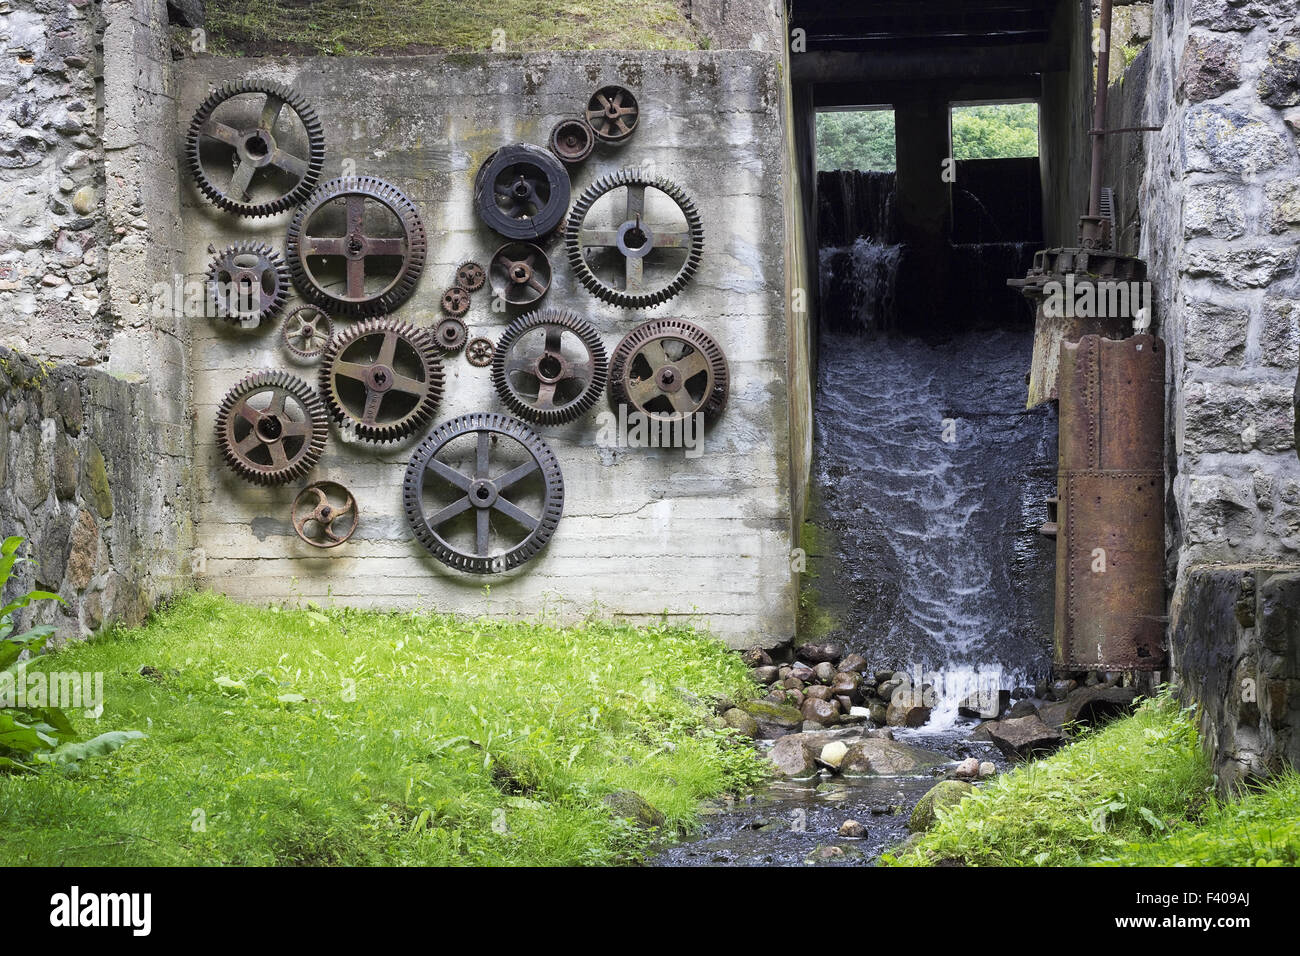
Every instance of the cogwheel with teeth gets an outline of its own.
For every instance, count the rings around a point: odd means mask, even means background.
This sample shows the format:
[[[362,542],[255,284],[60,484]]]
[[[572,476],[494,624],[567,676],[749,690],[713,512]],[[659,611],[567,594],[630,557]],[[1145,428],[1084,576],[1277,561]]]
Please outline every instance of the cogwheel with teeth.
[[[334,331],[333,321],[322,309],[312,305],[300,305],[285,316],[281,326],[281,338],[285,349],[294,357],[306,361],[314,361],[322,355],[326,344]]]
[[[289,288],[289,274],[280,254],[264,243],[240,242],[227,247],[214,256],[207,271],[206,280],[209,304],[215,316],[232,323],[251,321],[261,322],[279,313],[287,300]]]
[[[608,365],[605,349],[595,328],[575,313],[560,309],[548,309],[519,317],[507,327],[498,340],[492,363],[493,382],[503,402],[513,412],[533,424],[552,425],[573,421],[585,414],[597,401],[607,382]]]
[[[476,261],[468,260],[461,263],[457,268],[455,275],[455,285],[474,293],[485,286],[487,276],[484,267]]]
[[[465,346],[468,335],[468,330],[464,322],[457,318],[448,317],[439,322],[433,332],[435,340],[444,353],[452,354],[457,352]]]
[[[444,291],[440,303],[442,310],[453,318],[462,318],[469,310],[471,302],[469,290],[458,286],[454,286]]]
[[[217,207],[240,216],[260,217],[272,215],[296,205],[314,188],[323,168],[325,145],[323,128],[316,112],[299,93],[279,84],[256,81],[238,81],[224,85],[208,96],[195,112],[186,138],[186,162],[200,192]],[[217,170],[229,163],[229,172]]]
[[[216,443],[227,463],[243,479],[262,485],[284,484],[302,477],[320,460],[328,435],[328,418],[324,404],[305,381],[284,371],[262,371],[246,377],[227,393],[218,409],[216,424]]]
[[[698,326],[675,318],[646,322],[629,332],[613,351],[610,365],[610,399],[615,406],[625,405],[655,420],[667,422],[678,421],[697,412],[703,413],[707,421],[717,417],[725,407],[729,386],[729,370],[725,355],[715,340]]]
[[[412,294],[423,270],[427,249],[427,232],[413,202],[398,188],[376,177],[341,177],[322,184],[308,196],[289,226],[286,249],[289,270],[295,286],[306,300],[341,315],[353,317],[376,316],[394,311]]]
[[[327,345],[320,371],[320,389],[326,398],[331,415],[339,423],[352,428],[358,438],[374,442],[390,442],[405,438],[432,419],[443,393],[443,374],[437,347],[427,330],[390,319],[366,320],[334,336]]]
[[[479,336],[469,340],[465,348],[466,360],[475,367],[486,367],[492,363],[495,348],[493,342],[488,338]]]
[[[409,462],[403,485],[403,506],[416,539],[437,559],[452,568],[473,573],[496,573],[514,569],[538,554],[551,538],[563,513],[564,489],[559,461],[546,443],[526,424],[502,414],[481,412],[464,415],[440,424],[417,446]]]
[[[592,294],[622,308],[643,308],[658,305],[682,291],[697,270],[702,257],[703,241],[702,219],[693,201],[679,186],[664,178],[647,176],[637,170],[626,169],[599,178],[582,193],[572,209],[565,231],[565,253],[576,276]],[[598,200],[624,189],[623,205],[613,207],[616,226],[604,229],[588,222],[588,217]],[[681,221],[675,224],[652,223],[646,216],[647,191],[651,196],[662,195],[675,205]],[[596,273],[598,268],[610,278],[603,278]]]

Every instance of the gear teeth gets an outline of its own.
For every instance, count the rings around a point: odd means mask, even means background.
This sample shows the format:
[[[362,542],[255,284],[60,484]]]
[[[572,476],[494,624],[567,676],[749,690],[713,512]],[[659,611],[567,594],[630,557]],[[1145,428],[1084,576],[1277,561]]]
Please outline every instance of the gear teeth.
[[[410,324],[386,319],[371,319],[359,323],[333,336],[325,348],[319,373],[319,388],[325,398],[330,416],[339,424],[350,426],[360,439],[377,443],[393,442],[406,438],[432,419],[443,395],[444,375],[438,356],[438,345],[428,331]],[[346,406],[336,384],[335,365],[351,346],[362,338],[391,332],[417,354],[423,375],[424,389],[417,402],[404,415],[392,422],[367,424],[364,420],[364,407],[360,415]],[[372,391],[366,386],[367,398]]]
[[[541,425],[559,425],[578,419],[593,407],[604,390],[608,376],[608,360],[598,332],[592,325],[572,311],[560,309],[546,309],[524,315],[510,323],[499,338],[492,358],[492,377],[495,388],[502,401],[513,413],[526,420]],[[567,404],[557,408],[537,408],[515,390],[506,373],[506,362],[511,352],[522,337],[533,329],[556,327],[570,331],[581,341],[592,361],[592,374],[583,391]]]
[[[703,413],[706,421],[713,421],[724,411],[729,391],[729,368],[725,354],[714,338],[699,326],[677,319],[658,319],[648,321],[631,330],[616,346],[610,360],[610,401],[613,406],[625,405],[659,420],[676,420],[683,415],[666,416],[662,413],[648,411],[632,399],[626,387],[625,376],[628,364],[644,345],[655,339],[666,337],[676,338],[686,342],[703,354],[710,368],[712,381],[708,392],[694,411]]]
[[[455,273],[455,284],[472,292],[476,292],[483,288],[487,280],[486,269],[478,262],[474,260],[465,260],[458,264]]]
[[[453,286],[444,291],[440,301],[441,308],[448,315],[454,318],[461,318],[468,313],[470,306],[470,290],[459,286]]]
[[[314,467],[322,455],[328,436],[328,419],[325,407],[316,393],[304,380],[281,370],[270,370],[254,373],[244,378],[227,393],[218,407],[216,422],[216,443],[225,461],[237,475],[253,483],[267,486],[284,484],[301,478]],[[239,451],[234,440],[232,414],[254,395],[265,391],[280,392],[295,399],[304,411],[311,425],[311,433],[285,465],[267,465],[250,460],[245,452]],[[261,447],[267,447],[275,442],[263,442]]]
[[[234,325],[255,318],[259,324],[279,314],[287,301],[290,278],[285,262],[278,252],[265,243],[242,241],[226,247],[211,260],[206,275],[209,304],[215,316]],[[229,299],[221,294],[221,283],[218,277],[222,271],[233,274],[242,270],[234,264],[236,259],[246,255],[256,256],[257,260],[257,289],[261,290],[266,273],[270,271],[274,277],[274,288],[269,299],[256,312],[242,313],[232,312],[229,308]]]
[[[323,126],[314,109],[301,94],[284,85],[249,80],[227,83],[210,94],[197,109],[191,122],[186,139],[186,165],[201,194],[220,209],[242,217],[260,218],[273,215],[297,205],[312,191],[319,179],[324,166],[325,146]],[[307,170],[292,189],[274,200],[258,203],[249,203],[228,195],[209,179],[202,166],[201,145],[204,125],[220,105],[232,97],[249,93],[262,93],[277,97],[296,113],[307,135],[308,143]]]
[[[486,367],[492,364],[495,351],[495,346],[489,338],[480,336],[469,340],[465,347],[466,360],[474,367]]]
[[[332,319],[325,311],[314,305],[306,304],[299,306],[286,314],[281,324],[281,340],[284,347],[293,357],[306,361],[315,361],[323,355],[325,346],[313,350],[299,348],[290,338],[291,325],[296,317],[300,313],[309,311],[318,313],[321,318],[317,321],[323,324],[323,333],[327,344],[334,333],[334,325]]]
[[[693,277],[702,261],[704,234],[702,219],[693,201],[680,186],[662,177],[648,177],[641,170],[628,168],[600,177],[585,189],[573,206],[565,231],[565,252],[571,269],[585,288],[600,299],[622,308],[647,308],[661,304],[681,292]],[[676,275],[665,287],[647,292],[629,293],[606,284],[593,271],[583,255],[580,240],[581,228],[593,205],[604,195],[614,189],[631,185],[652,187],[663,192],[675,202],[686,218],[689,241],[686,259]]]

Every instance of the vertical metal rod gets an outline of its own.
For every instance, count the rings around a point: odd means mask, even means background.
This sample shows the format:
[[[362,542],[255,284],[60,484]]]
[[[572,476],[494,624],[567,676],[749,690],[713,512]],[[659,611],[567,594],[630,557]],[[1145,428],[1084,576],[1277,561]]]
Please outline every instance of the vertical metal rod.
[[[1099,39],[1101,48],[1098,52],[1096,75],[1097,85],[1091,135],[1092,139],[1091,172],[1088,216],[1100,217],[1100,206],[1107,108],[1112,14],[1112,0],[1101,0],[1100,10]]]

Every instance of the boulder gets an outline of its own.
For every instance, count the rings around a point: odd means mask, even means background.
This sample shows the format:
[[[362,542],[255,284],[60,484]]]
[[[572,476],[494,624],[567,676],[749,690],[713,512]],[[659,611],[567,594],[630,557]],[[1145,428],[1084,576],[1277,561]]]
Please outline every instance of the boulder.
[[[980,762],[977,758],[971,757],[963,760],[957,764],[953,771],[953,776],[958,779],[970,780],[977,779],[979,775]]]
[[[805,664],[800,663],[794,665],[790,670],[789,676],[797,679],[805,683],[811,682],[815,680],[815,673],[812,667]]]
[[[991,741],[1010,759],[1023,760],[1033,756],[1052,752],[1064,743],[1064,737],[1056,730],[1049,726],[1037,715],[998,721],[990,730]]]
[[[797,689],[802,690],[804,686],[805,682],[792,674],[786,677],[781,681],[781,685],[785,688],[790,689]]]
[[[996,765],[990,761],[984,761],[979,764],[978,775],[981,780],[989,779],[997,775],[997,770]]]
[[[869,717],[874,725],[881,726],[885,725],[887,721],[887,708],[885,704],[878,701],[873,701],[868,704]]]
[[[778,774],[789,779],[807,779],[817,775],[816,752],[802,734],[791,734],[777,740],[768,755],[770,760]]]
[[[759,733],[759,725],[755,718],[740,708],[733,707],[722,714],[723,719],[727,726],[735,729],[746,736],[753,738],[757,737]]]
[[[847,745],[842,740],[833,740],[823,747],[817,759],[820,764],[832,770],[839,770],[848,749]]]
[[[831,700],[834,696],[831,688],[827,686],[814,684],[807,687],[804,691],[805,698],[816,699],[827,701]]]
[[[834,665],[826,661],[817,664],[814,668],[814,673],[818,681],[824,684],[828,684],[834,679],[836,672]]]
[[[958,712],[961,716],[985,719],[996,719],[1010,702],[1010,691],[1002,690],[984,689],[971,694],[964,698],[958,705]]]
[[[1019,699],[1011,707],[1008,713],[1008,717],[1013,718],[1017,718],[1034,715],[1038,715],[1038,707],[1030,699]]]
[[[805,865],[815,865],[829,863],[843,863],[863,859],[863,854],[854,847],[843,847],[832,845],[823,845],[815,848],[804,858]]]
[[[838,702],[825,700],[809,696],[804,702],[801,708],[802,717],[806,720],[813,721],[824,726],[832,726],[840,721],[840,708]]]
[[[867,828],[857,820],[850,819],[843,822],[838,829],[839,836],[852,839],[861,839],[866,837],[868,833]]]
[[[778,672],[778,668],[769,665],[755,667],[752,672],[752,675],[757,682],[766,686],[779,680]]]
[[[840,765],[840,772],[846,775],[909,776],[923,775],[949,762],[949,758],[943,754],[915,747],[883,737],[869,736],[850,743]]]
[[[843,673],[853,672],[861,675],[865,673],[868,666],[866,661],[861,655],[854,653],[850,653],[839,662],[837,670]]]
[[[862,699],[860,690],[861,678],[856,672],[841,672],[836,674],[831,682],[830,688],[835,696],[848,696],[853,704],[860,703]]]
[[[756,668],[764,666],[770,666],[774,663],[767,651],[761,648],[750,648],[741,653],[742,661],[751,668]]]
[[[915,833],[927,831],[937,820],[937,812],[955,806],[975,789],[970,783],[956,780],[946,780],[939,783],[922,797],[914,808],[908,824],[909,829]]]
[[[891,726],[902,727],[920,727],[928,721],[935,698],[933,689],[917,691],[906,685],[897,688],[891,698],[886,717],[886,723]]]
[[[1062,701],[1078,686],[1077,682],[1071,679],[1062,679],[1053,682],[1048,689],[1047,698],[1052,701]]]
[[[802,716],[799,710],[787,704],[760,700],[750,700],[740,707],[755,719],[758,725],[759,737],[767,739],[774,739],[797,730],[802,720]]]
[[[633,790],[620,790],[605,796],[602,802],[609,807],[615,816],[634,822],[638,828],[655,828],[662,827],[666,820],[665,815]]]
[[[796,656],[798,660],[811,664],[826,662],[833,664],[841,660],[845,654],[844,646],[837,642],[818,643],[806,644],[796,651]]]

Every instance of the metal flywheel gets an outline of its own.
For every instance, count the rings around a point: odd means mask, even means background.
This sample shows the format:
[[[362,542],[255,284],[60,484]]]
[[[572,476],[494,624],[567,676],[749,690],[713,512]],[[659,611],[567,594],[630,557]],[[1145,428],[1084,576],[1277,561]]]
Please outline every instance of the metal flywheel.
[[[326,398],[331,416],[339,423],[352,428],[358,438],[374,442],[397,441],[413,433],[431,420],[442,397],[444,379],[437,346],[429,330],[392,320],[376,319],[364,321],[334,336],[327,345],[320,369],[320,389]]]
[[[569,176],[560,160],[548,150],[529,144],[520,143],[501,147],[485,160],[476,174],[474,193],[476,207],[481,218],[493,230],[510,239],[529,240],[546,236],[560,225],[568,208],[571,190]]]
[[[265,485],[285,484],[304,475],[320,460],[328,435],[328,418],[324,404],[308,384],[300,378],[283,371],[263,371],[246,377],[227,393],[218,407],[216,423],[216,443],[227,463],[238,475],[249,481]]]
[[[560,309],[547,309],[519,317],[506,328],[498,340],[493,359],[493,382],[504,404],[517,415],[536,424],[553,425],[576,420],[594,406],[606,384],[608,373],[606,353],[596,328],[573,312]]]

